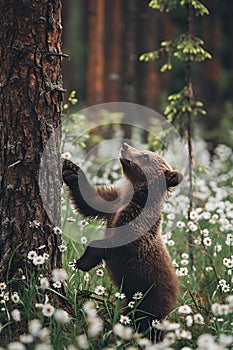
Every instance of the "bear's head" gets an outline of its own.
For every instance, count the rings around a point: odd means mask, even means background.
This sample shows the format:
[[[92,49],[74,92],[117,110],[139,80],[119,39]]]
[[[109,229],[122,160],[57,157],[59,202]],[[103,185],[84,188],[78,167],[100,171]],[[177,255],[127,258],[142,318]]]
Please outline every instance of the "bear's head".
[[[121,148],[120,155],[120,159],[122,166],[124,175],[131,183],[135,188],[148,188],[148,190],[156,188],[160,193],[163,193],[178,185],[183,179],[183,175],[179,172],[171,169],[171,168],[165,161],[162,157],[151,151],[143,150],[144,151],[137,150],[126,143],[124,143]]]

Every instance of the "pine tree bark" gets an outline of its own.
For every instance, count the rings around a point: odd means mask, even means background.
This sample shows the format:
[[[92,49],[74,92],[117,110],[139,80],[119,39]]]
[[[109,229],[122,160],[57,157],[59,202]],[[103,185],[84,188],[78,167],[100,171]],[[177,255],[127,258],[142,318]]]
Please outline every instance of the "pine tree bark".
[[[38,254],[48,253],[49,257],[46,263],[47,274],[50,275],[53,268],[61,266],[61,254],[58,248],[61,239],[52,232],[54,225],[60,225],[60,173],[59,132],[56,137],[55,129],[60,125],[61,102],[63,90],[61,72],[61,1],[45,0],[0,0],[0,41],[1,45],[0,88],[0,123],[1,133],[0,140],[1,144],[0,155],[0,281],[10,281],[17,275],[20,269],[28,276],[33,265],[27,259],[28,250],[36,250]],[[46,158],[41,165],[41,157],[51,134],[55,135]],[[45,180],[43,187],[39,188],[39,173],[40,169]],[[47,212],[45,209],[42,195],[47,198]]]
[[[120,101],[120,85],[122,66],[122,53],[121,48],[123,36],[123,5],[122,0],[116,0],[114,1],[106,1],[105,15],[106,19],[105,42],[105,102],[115,102]]]
[[[141,71],[140,73],[141,77],[138,89],[140,94],[140,103],[144,105],[153,109],[157,110],[159,103],[160,94],[161,86],[160,79],[158,61],[152,61],[148,62],[141,62]],[[158,22],[159,14],[155,11],[147,6],[143,5],[142,11],[144,10],[142,18],[140,27],[139,27],[142,32],[142,40],[140,44],[142,52],[149,52],[155,50],[155,43],[159,42],[158,37]]]
[[[200,78],[202,83],[200,85],[202,97],[202,100],[208,112],[208,118],[204,118],[203,122],[205,130],[204,138],[209,142],[209,151],[212,153],[217,145],[223,141],[219,132],[221,128],[221,120],[220,116],[222,113],[221,78],[222,71],[221,62],[222,39],[221,24],[221,13],[219,10],[219,2],[216,0],[212,1],[206,0],[206,4],[212,16],[203,17],[203,36],[207,49],[212,54],[212,59],[204,62],[203,66],[204,72],[203,70],[204,80],[203,76]]]
[[[105,0],[89,0],[87,9],[88,13],[88,49],[87,56],[88,54],[87,73],[87,105],[92,106],[99,103],[103,103],[104,97],[104,61],[105,63],[104,54],[104,39],[105,17]]]

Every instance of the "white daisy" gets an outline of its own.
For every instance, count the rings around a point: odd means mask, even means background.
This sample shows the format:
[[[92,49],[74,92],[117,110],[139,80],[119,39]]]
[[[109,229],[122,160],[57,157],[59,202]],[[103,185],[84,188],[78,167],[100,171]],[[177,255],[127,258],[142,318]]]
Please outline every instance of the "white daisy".
[[[36,251],[32,250],[28,252],[27,257],[29,260],[33,260],[37,255]]]
[[[57,309],[55,312],[54,317],[58,323],[62,323],[63,324],[68,323],[70,322],[70,318],[68,313],[64,310],[60,309]]]
[[[120,315],[120,323],[124,324],[125,325],[129,325],[131,323],[131,319],[127,316],[123,315]]]
[[[61,235],[62,233],[61,227],[60,229],[58,226],[55,226],[53,229],[53,233],[57,235]]]
[[[44,264],[45,260],[45,258],[43,256],[39,255],[37,257],[36,255],[33,259],[33,264],[37,266],[37,265],[41,265]]]
[[[42,314],[47,317],[51,317],[54,313],[55,309],[51,304],[48,303],[44,305],[42,309]]]
[[[100,296],[105,294],[106,288],[100,285],[96,287],[94,293],[98,295],[100,295]]]

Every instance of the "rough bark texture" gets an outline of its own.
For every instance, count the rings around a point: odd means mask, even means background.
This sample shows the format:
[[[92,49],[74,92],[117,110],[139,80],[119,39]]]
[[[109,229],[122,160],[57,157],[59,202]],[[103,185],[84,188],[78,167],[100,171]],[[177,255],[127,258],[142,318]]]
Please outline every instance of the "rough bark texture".
[[[54,267],[61,266],[61,255],[58,248],[61,239],[52,232],[53,225],[60,225],[60,179],[59,132],[49,144],[51,151],[47,153],[42,165],[44,169],[42,180],[46,179],[41,190],[43,197],[47,200],[46,212],[39,187],[39,172],[42,154],[49,138],[55,131],[60,122],[60,107],[63,91],[60,65],[61,61],[61,1],[45,0],[0,0],[0,32],[1,54],[0,79],[0,127],[1,131],[0,140],[1,144],[0,155],[0,281],[13,278],[21,267],[26,274],[31,267],[26,258],[28,251],[34,249],[41,255],[45,252],[50,255],[46,265],[48,276]],[[37,221],[41,225],[36,228]],[[45,248],[38,250],[44,244]]]

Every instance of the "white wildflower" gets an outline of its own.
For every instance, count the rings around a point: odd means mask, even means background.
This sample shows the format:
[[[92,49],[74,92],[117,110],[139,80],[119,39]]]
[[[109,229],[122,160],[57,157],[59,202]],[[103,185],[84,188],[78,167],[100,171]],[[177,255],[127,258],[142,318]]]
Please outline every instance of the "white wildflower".
[[[14,303],[18,303],[20,300],[19,296],[17,292],[15,292],[11,295],[11,299]]]
[[[78,336],[77,339],[77,343],[79,347],[79,348],[83,349],[87,349],[89,348],[89,344],[88,339],[86,335],[87,334],[82,334]]]
[[[63,281],[68,279],[68,275],[66,271],[67,270],[65,270],[61,268],[57,268],[52,271],[52,279],[54,282],[59,281]]]
[[[87,271],[84,275],[84,277],[83,277],[85,282],[89,282],[90,279],[89,274]]]
[[[200,324],[200,325],[205,323],[204,320],[203,316],[199,313],[198,313],[193,316],[194,320],[195,325],[196,324]]]
[[[219,343],[225,346],[231,346],[233,342],[233,337],[232,335],[220,334],[219,339],[218,338]]]
[[[135,293],[134,293],[133,297],[131,298],[135,300],[139,300],[143,297],[143,293],[141,292],[137,292]]]
[[[189,215],[191,220],[195,220],[193,221],[198,220],[199,217],[197,212],[193,210],[194,211],[191,211]]]
[[[68,313],[64,310],[60,309],[57,309],[54,314],[55,319],[58,323],[62,323],[63,324],[68,323],[70,322],[70,318]]]
[[[152,327],[155,328],[157,327],[158,324],[159,326],[160,322],[160,321],[156,319],[154,320],[152,320]]]
[[[122,323],[118,323],[114,325],[113,331],[116,335],[125,340],[127,340],[131,339],[132,335],[132,329],[130,327],[126,327],[121,324]]]
[[[5,290],[6,288],[6,283],[4,282],[0,282],[0,290]]]
[[[62,244],[58,246],[60,252],[65,252],[67,250],[67,246],[66,246],[63,244]]]
[[[102,277],[104,276],[104,272],[103,269],[97,269],[96,271],[96,275]]]
[[[233,246],[233,234],[231,233],[229,234],[227,234],[227,239],[226,237],[225,244],[228,246]]]
[[[212,241],[210,237],[205,237],[203,240],[203,244],[206,246],[211,246],[212,245]]]
[[[232,268],[233,266],[233,259],[224,258],[223,260],[223,264],[228,268]]]
[[[220,281],[219,279],[219,284],[221,287],[225,285],[227,284],[225,283],[227,283],[225,279],[221,279]]]
[[[94,337],[98,336],[101,332],[103,328],[103,322],[101,318],[100,317],[96,317],[89,323],[88,330],[88,334],[90,337]]]
[[[214,342],[214,337],[212,335],[208,334],[203,334],[200,336],[199,337],[197,341],[198,346],[202,349],[202,348],[205,349],[211,349],[211,346],[214,347],[215,341]]]
[[[222,291],[225,292],[225,293],[230,291],[230,287],[227,283],[226,285],[222,286]]]
[[[183,329],[177,329],[175,332],[175,333],[177,337],[177,338],[182,339],[186,339],[190,340],[192,339],[192,335],[190,331],[187,331]]]
[[[21,319],[21,315],[19,310],[18,309],[14,309],[11,313],[11,315],[14,321],[19,322]]]
[[[43,255],[44,259],[47,260],[49,259],[49,254],[44,252]]]
[[[33,342],[34,339],[32,335],[30,334],[23,334],[21,335],[20,336],[20,341],[25,344],[29,344]]]
[[[55,309],[51,304],[48,303],[44,305],[42,309],[42,314],[47,317],[51,317],[54,313]]]
[[[33,260],[36,256],[37,258],[37,254],[36,251],[32,250],[28,252],[27,257],[29,260]]]
[[[81,240],[81,243],[85,245],[86,243],[87,245],[87,238],[84,236],[82,236],[80,240]]]
[[[35,319],[34,319],[30,321],[29,324],[29,330],[30,334],[31,334],[36,337],[42,326],[41,322],[39,321],[41,320]]]
[[[182,259],[180,262],[181,265],[183,266],[187,266],[189,263],[189,261],[185,259]]]
[[[33,264],[37,266],[37,265],[41,265],[44,264],[45,260],[45,258],[43,256],[39,255],[37,257],[36,255],[33,259]]]
[[[84,312],[91,318],[96,316],[96,310],[95,305],[92,301],[88,301],[84,303],[83,308]]]
[[[62,283],[59,281],[57,281],[53,283],[53,287],[57,289],[61,288],[62,287]]]
[[[189,316],[186,316],[185,321],[186,319],[186,324],[189,328],[190,327],[193,325],[193,319],[191,315],[187,315]]]
[[[233,295],[228,295],[226,298],[227,303],[230,303],[228,304],[233,305]]]
[[[188,314],[192,313],[192,309],[187,305],[183,305],[178,308],[178,313],[183,314]]]
[[[49,282],[48,278],[44,277],[43,276],[40,280],[40,285],[41,289],[43,289],[44,290],[49,288]]]
[[[115,296],[117,299],[121,299],[121,300],[127,297],[126,296],[124,293],[117,292],[116,294],[115,292]]]
[[[42,342],[46,342],[49,338],[50,334],[50,330],[46,327],[42,328],[41,328],[38,333],[38,337]]]
[[[61,235],[62,233],[62,229],[57,226],[56,225],[53,229],[53,233],[57,235]]]
[[[8,344],[7,349],[10,350],[26,350],[25,346],[20,342],[12,342]]]
[[[213,271],[213,267],[212,266],[208,266],[204,269],[208,272],[209,272]]]
[[[34,220],[32,221],[33,222],[29,221],[29,227],[33,228],[37,228],[36,229],[40,227],[41,224],[40,223],[38,220]]]
[[[65,159],[69,159],[67,160],[71,159],[71,155],[70,152],[65,152],[62,154],[62,158]],[[65,105],[63,107],[65,110]]]
[[[127,316],[123,315],[120,315],[120,323],[127,325],[129,325],[131,323],[131,319]]]
[[[96,287],[94,291],[94,293],[101,296],[105,294],[106,288],[100,285]]]
[[[171,323],[167,320],[163,320],[163,321],[156,325],[156,328],[160,330],[171,331],[173,331],[179,329],[180,325],[177,323]]]
[[[128,304],[128,305],[131,309],[134,308],[135,304],[135,302],[134,301],[130,301]]]
[[[181,228],[185,227],[185,223],[181,221],[178,221],[176,225],[178,228]]]

